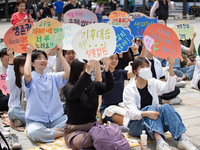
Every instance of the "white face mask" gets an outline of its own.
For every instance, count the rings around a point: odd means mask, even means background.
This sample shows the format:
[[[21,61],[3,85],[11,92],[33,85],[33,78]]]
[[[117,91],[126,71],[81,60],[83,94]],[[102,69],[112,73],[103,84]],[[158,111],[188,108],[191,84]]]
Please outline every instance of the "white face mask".
[[[144,67],[146,68],[142,68],[137,72],[139,72],[139,76],[145,80],[148,80],[151,74],[151,72],[150,68],[148,68]]]

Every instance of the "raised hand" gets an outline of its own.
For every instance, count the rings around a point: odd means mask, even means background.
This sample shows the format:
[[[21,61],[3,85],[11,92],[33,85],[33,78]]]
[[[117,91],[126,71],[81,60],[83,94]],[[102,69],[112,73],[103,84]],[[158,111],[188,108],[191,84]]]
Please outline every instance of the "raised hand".
[[[96,61],[94,60],[89,60],[87,64],[85,72],[86,71],[88,74],[92,74],[91,73],[93,70],[96,63]]]
[[[27,47],[27,54],[29,53],[33,54],[32,53],[35,49],[30,43]]]
[[[104,69],[107,73],[110,63],[110,58],[106,57],[105,57],[100,60],[102,61],[104,68]]]

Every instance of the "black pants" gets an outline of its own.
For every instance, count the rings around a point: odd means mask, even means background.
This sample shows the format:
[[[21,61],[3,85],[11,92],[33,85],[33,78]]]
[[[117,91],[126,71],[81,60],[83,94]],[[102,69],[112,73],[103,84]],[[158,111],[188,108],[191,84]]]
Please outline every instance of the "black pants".
[[[175,87],[174,91],[167,93],[162,94],[162,96],[159,96],[159,104],[162,104],[162,99],[167,100],[169,100],[176,97],[180,92],[180,91],[179,87]]]
[[[0,111],[8,111],[8,105],[9,95],[5,96],[0,96]]]

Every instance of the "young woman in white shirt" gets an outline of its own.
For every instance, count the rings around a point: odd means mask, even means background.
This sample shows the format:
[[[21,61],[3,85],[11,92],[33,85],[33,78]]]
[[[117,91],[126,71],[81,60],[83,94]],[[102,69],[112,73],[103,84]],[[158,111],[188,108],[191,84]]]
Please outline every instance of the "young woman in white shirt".
[[[22,55],[20,55],[14,58],[13,53],[13,49],[8,47],[7,52],[9,56],[9,63],[8,68],[6,74],[7,74],[6,81],[7,87],[10,93],[10,95],[8,105],[9,109],[8,114],[8,116],[10,120],[14,125],[15,126],[21,126],[26,124],[25,121],[25,111],[22,110],[21,107],[20,99],[22,83],[22,77],[24,74],[24,66],[26,57]]]
[[[134,60],[132,67],[132,71],[137,75],[136,79],[131,82],[130,84],[125,87],[123,94],[123,99],[126,111],[123,122],[125,126],[129,127],[129,133],[134,136],[140,136],[142,130],[146,130],[149,135],[150,135],[152,139],[156,141],[157,150],[171,150],[168,144],[164,141],[165,137],[164,132],[169,131],[171,132],[172,136],[175,140],[179,141],[178,148],[190,150],[198,150],[189,140],[185,134],[186,129],[179,114],[174,109],[171,105],[167,104],[160,106],[159,105],[158,95],[172,91],[175,87],[176,81],[173,70],[173,66],[175,62],[174,58],[169,56],[167,59],[169,63],[169,77],[167,82],[163,82],[154,78],[149,79],[151,72],[148,61],[144,58],[140,57]]]

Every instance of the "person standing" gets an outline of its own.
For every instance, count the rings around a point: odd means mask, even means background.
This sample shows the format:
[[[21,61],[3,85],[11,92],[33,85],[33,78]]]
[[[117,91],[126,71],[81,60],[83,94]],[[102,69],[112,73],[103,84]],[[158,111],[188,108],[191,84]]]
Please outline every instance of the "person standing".
[[[37,9],[38,7],[38,14],[37,12],[38,17],[38,21],[39,20],[43,18],[48,18],[49,16],[51,19],[54,14],[55,16],[55,11],[52,4],[49,0],[41,0],[43,1],[39,3]]]
[[[62,14],[62,17],[68,10],[73,9],[80,8],[82,7],[78,4],[77,0],[70,0],[70,4],[69,2],[68,4],[64,6]]]
[[[30,13],[29,15],[25,13],[26,3],[26,1],[24,0],[17,0],[16,7],[18,11],[19,12],[14,13],[12,16],[11,21],[12,25],[14,25],[21,22],[28,22],[33,23],[32,18]]]
[[[150,14],[151,6],[150,5],[148,0],[145,6],[145,13],[148,17]]]
[[[168,8],[173,9],[174,9],[174,7],[171,3],[171,0],[157,0],[154,4],[150,12],[150,18],[153,18],[154,13],[156,13],[156,18],[157,16],[159,20],[164,20],[165,22],[166,25],[166,21],[168,18],[168,12],[169,14]]]
[[[54,7],[55,11],[58,17],[58,21],[62,22],[61,21],[62,12],[64,4],[63,1],[59,0],[57,0],[56,2],[55,0]]]
[[[102,2],[101,1],[97,7],[96,6],[95,14],[97,15],[98,21],[98,23],[101,19],[102,21],[102,13],[104,10],[104,3]]]

